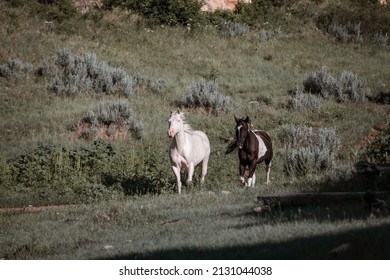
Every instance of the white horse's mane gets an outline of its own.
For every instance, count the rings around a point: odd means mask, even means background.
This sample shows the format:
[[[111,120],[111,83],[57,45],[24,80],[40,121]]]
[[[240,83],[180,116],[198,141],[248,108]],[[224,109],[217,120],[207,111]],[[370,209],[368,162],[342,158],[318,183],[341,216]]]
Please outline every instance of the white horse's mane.
[[[182,112],[175,112],[173,113],[172,114],[172,115],[176,114],[177,116],[178,114],[181,119],[182,119],[183,123],[183,127],[184,131],[189,133],[193,132],[193,130],[190,124],[187,123],[186,120],[185,114]]]

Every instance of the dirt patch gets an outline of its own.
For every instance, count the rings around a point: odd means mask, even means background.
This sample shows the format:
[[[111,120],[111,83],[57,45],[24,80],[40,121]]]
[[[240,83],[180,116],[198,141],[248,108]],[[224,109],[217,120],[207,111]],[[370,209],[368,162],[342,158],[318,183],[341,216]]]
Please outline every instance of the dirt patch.
[[[102,124],[94,128],[91,124],[84,122],[79,122],[73,127],[70,133],[70,139],[84,138],[87,139],[101,139],[106,141],[123,140],[127,139],[129,136],[129,132],[128,128],[124,125],[115,125],[115,127],[112,125],[106,125]]]
[[[365,148],[375,141],[379,134],[388,127],[388,124],[386,123],[381,123],[376,125],[371,129],[371,130],[368,136],[361,140],[355,144],[355,147],[359,149],[363,149]]]
[[[34,206],[30,205],[26,207],[10,208],[0,208],[0,213],[23,213],[40,212],[48,210],[61,209],[68,207],[76,206],[74,205],[62,205],[42,206]]]

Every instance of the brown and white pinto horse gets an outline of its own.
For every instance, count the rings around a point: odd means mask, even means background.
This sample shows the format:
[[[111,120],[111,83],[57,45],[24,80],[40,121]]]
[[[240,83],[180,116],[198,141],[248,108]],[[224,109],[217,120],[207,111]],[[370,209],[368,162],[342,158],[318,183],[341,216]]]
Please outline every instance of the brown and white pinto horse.
[[[265,162],[266,172],[266,183],[268,184],[273,155],[272,143],[270,137],[266,132],[259,130],[252,130],[251,122],[248,116],[245,118],[239,119],[235,117],[236,125],[236,140],[228,145],[225,155],[237,149],[238,149],[240,182],[249,187],[254,187],[256,179],[255,172],[257,164]],[[249,173],[246,177],[245,171],[249,171]]]

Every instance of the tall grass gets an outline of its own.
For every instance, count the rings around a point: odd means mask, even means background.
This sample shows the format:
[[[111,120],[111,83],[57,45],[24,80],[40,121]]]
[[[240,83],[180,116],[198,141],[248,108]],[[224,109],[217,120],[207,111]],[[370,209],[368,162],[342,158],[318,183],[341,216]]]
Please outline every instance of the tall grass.
[[[299,9],[303,2],[290,7],[287,2],[255,1],[257,14],[241,10],[224,19],[251,25],[246,35],[232,38],[220,37],[219,26],[204,25],[188,28],[186,18],[182,21],[186,26],[153,25],[120,9],[93,11],[85,15],[69,14],[71,1],[51,1],[53,5],[45,5],[46,1],[21,1],[0,1],[0,66],[9,70],[18,68],[9,64],[10,59],[18,58],[22,65],[33,65],[28,74],[17,80],[0,77],[0,207],[23,207],[34,205],[77,204],[76,206],[22,215],[0,212],[0,258],[11,259],[134,258],[253,258],[332,258],[330,251],[347,240],[353,240],[353,250],[338,258],[388,258],[388,231],[388,218],[374,217],[360,205],[290,207],[259,212],[256,196],[260,194],[284,192],[364,190],[373,187],[377,190],[387,190],[388,182],[381,177],[365,179],[352,172],[355,161],[367,155],[355,145],[370,132],[373,126],[389,117],[388,105],[364,102],[368,87],[374,92],[388,80],[388,50],[380,45],[339,44],[316,28],[317,18],[324,10],[318,11],[318,2],[304,1],[310,9]],[[184,196],[174,194],[174,178],[169,161],[168,152],[171,141],[166,135],[168,112],[178,106],[186,111],[189,123],[209,136],[212,148],[205,185],[186,186]],[[250,190],[239,187],[237,155],[224,156],[225,147],[234,137],[234,116],[250,115],[254,128],[263,129],[272,136],[275,152],[270,185],[264,185],[264,168],[257,168],[257,186]],[[123,121],[142,133],[142,138],[132,137],[99,140],[74,138],[72,127],[83,120],[99,128],[106,126],[108,134],[115,135]],[[373,146],[370,160],[386,160],[386,135]],[[274,30],[277,25],[292,36],[268,36],[267,40],[259,41],[261,29]],[[306,77],[310,86],[299,89]],[[134,89],[127,95],[125,84]],[[298,89],[293,95],[288,94],[293,87]],[[367,26],[362,22],[363,37]],[[328,71],[322,65],[332,65]]]
[[[230,40],[219,35],[219,26],[204,26],[195,30],[180,27],[148,26],[129,17],[120,9],[76,17],[59,28],[56,23],[50,30],[38,16],[30,19],[34,29],[15,18],[13,23],[10,13],[25,15],[27,11],[9,7],[7,3],[1,3],[3,16],[8,24],[7,32],[3,32],[1,44],[6,52],[18,54],[23,64],[31,63],[36,66],[27,79],[14,84],[5,78],[0,78],[0,83],[4,85],[0,104],[2,119],[0,136],[3,172],[9,174],[10,161],[33,153],[34,147],[54,143],[55,149],[77,150],[80,145],[90,149],[100,124],[106,123],[108,136],[120,131],[118,123],[102,121],[110,116],[108,104],[115,103],[119,96],[127,101],[138,122],[131,122],[130,128],[143,134],[141,139],[117,138],[111,143],[115,147],[136,151],[146,157],[151,167],[138,175],[152,189],[169,189],[172,176],[166,151],[171,142],[166,136],[166,121],[169,111],[179,105],[188,112],[190,124],[198,129],[203,130],[210,136],[213,151],[210,162],[209,189],[219,190],[225,187],[236,188],[237,162],[234,156],[227,158],[222,156],[227,141],[233,137],[234,116],[250,116],[256,126],[274,135],[282,124],[344,128],[337,131],[344,147],[354,146],[352,135],[364,136],[375,122],[380,122],[387,108],[370,104],[337,104],[314,95],[316,86],[328,85],[329,89],[345,89],[336,99],[361,101],[367,93],[366,88],[386,79],[386,66],[381,63],[388,53],[378,47],[373,53],[363,47],[358,50],[338,44],[314,29],[310,20],[299,26],[275,28],[272,22],[260,27],[253,26],[243,35]],[[72,127],[83,119],[96,126],[82,139],[72,139]],[[265,30],[291,30],[292,37],[275,36],[259,43],[261,28]],[[275,159],[274,184],[280,185],[285,183],[283,168],[286,159]],[[305,74],[313,80],[303,93],[291,96],[287,92],[305,79]],[[100,179],[90,182],[85,174],[88,182],[75,180],[76,184],[94,185],[97,192],[110,184]],[[332,73],[342,73],[341,77],[335,77],[328,71],[321,71],[323,65],[332,65]],[[275,138],[276,150],[281,150],[285,143]],[[348,158],[350,150],[342,150],[340,157]],[[366,122],[362,121],[362,110],[367,113]],[[73,29],[62,30],[72,22]],[[321,72],[325,75],[323,80],[317,78]],[[327,73],[332,83],[324,81]],[[5,65],[8,60],[4,59],[0,64]],[[15,194],[24,192],[22,187]],[[58,94],[50,94],[53,88]],[[130,181],[142,184],[141,180]],[[95,177],[103,176],[101,171]],[[291,98],[292,103],[285,106]]]

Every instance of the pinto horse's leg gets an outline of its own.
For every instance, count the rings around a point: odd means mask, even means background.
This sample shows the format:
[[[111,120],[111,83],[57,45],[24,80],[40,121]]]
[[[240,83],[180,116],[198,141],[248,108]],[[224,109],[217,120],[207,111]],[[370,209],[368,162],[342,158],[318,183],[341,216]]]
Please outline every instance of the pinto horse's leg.
[[[246,182],[245,181],[245,176],[244,178],[245,170],[245,166],[241,164],[240,163],[239,167],[240,181],[244,186]]]
[[[272,161],[268,162],[267,164],[267,161],[265,165],[266,173],[266,183],[268,186],[269,182],[269,179],[270,171],[272,163]]]
[[[181,192],[181,187],[182,185],[180,177],[180,167],[173,165],[172,168],[176,178],[177,182],[177,188],[179,195]]]
[[[255,177],[254,173],[255,175],[256,166],[256,162],[251,162],[249,166],[249,172],[248,183],[248,187],[254,187],[255,179]]]

